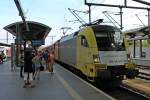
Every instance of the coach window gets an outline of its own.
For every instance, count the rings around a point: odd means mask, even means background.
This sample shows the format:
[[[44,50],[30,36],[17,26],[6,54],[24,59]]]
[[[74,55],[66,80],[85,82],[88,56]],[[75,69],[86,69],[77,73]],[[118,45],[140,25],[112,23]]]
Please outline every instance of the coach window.
[[[83,36],[81,36],[81,45],[85,47],[88,47],[88,43],[85,37]]]

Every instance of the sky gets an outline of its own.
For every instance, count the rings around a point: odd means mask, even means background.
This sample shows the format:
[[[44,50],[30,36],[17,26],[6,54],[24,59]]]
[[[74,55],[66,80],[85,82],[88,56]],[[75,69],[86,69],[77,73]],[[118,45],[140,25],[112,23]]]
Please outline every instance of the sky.
[[[23,9],[26,17],[27,22],[28,21],[34,21],[42,23],[52,28],[52,29],[45,41],[47,46],[51,44],[62,37],[63,35],[61,28],[64,27],[70,27],[71,29],[67,31],[66,35],[74,32],[78,30],[81,25],[81,23],[77,22],[75,17],[72,15],[68,9],[69,8],[76,10],[84,11],[88,11],[88,7],[84,4],[84,0],[20,0]],[[7,43],[6,38],[7,32],[2,28],[10,24],[16,22],[21,21],[21,17],[19,16],[17,8],[14,2],[14,0],[1,0],[0,5],[0,13],[1,11],[0,18],[0,42],[5,43]],[[137,13],[139,17],[146,26],[147,24],[147,10],[143,10],[123,9],[123,24],[124,30],[132,29],[133,28],[139,27],[143,24],[138,19],[136,16]],[[92,21],[96,20],[97,19],[104,19],[105,24],[110,24],[112,25],[108,19],[104,16],[103,11],[108,11],[109,14],[118,22],[120,21],[119,16],[114,14],[119,12],[119,8],[103,7],[98,7],[92,6]],[[99,3],[110,4],[114,4],[123,5],[124,1],[125,0],[87,0],[87,2]],[[142,5],[131,0],[127,0],[127,4],[131,6],[136,6],[147,7],[146,5]],[[81,13],[77,12],[78,15],[87,22],[88,22],[88,14],[84,13]],[[9,38],[8,43],[10,43],[14,42],[13,36],[9,33]],[[148,0],[144,0],[148,2],[150,1]],[[53,40],[52,42],[52,38],[53,36]]]

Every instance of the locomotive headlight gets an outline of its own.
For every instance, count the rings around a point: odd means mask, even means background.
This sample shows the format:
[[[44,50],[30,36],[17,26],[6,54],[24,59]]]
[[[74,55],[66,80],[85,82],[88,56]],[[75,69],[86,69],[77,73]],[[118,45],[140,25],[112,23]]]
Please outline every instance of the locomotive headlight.
[[[127,54],[127,60],[130,61],[131,60],[130,55],[131,54]]]
[[[130,58],[127,58],[128,61],[130,61]]]
[[[94,63],[96,63],[100,62],[99,56],[100,55],[97,54],[93,55],[93,59]]]

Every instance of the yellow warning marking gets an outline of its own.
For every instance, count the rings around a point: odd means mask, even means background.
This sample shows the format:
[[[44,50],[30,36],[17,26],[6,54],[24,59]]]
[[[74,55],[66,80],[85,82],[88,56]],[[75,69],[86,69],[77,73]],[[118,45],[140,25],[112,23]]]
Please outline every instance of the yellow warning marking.
[[[83,100],[81,96],[67,83],[61,76],[57,74],[58,78],[61,82],[65,88],[72,97],[74,100]]]

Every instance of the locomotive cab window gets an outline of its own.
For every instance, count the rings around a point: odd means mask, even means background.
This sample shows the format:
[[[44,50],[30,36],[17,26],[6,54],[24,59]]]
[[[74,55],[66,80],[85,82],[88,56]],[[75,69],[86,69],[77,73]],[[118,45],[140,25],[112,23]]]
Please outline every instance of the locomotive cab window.
[[[95,36],[96,36],[96,40],[98,48],[98,50],[107,51],[120,51],[125,50],[125,47],[121,33],[121,31],[111,27],[109,27],[109,29],[106,27],[105,27],[102,29],[94,28]]]
[[[88,47],[88,43],[86,38],[83,36],[81,36],[81,45],[85,47]]]

